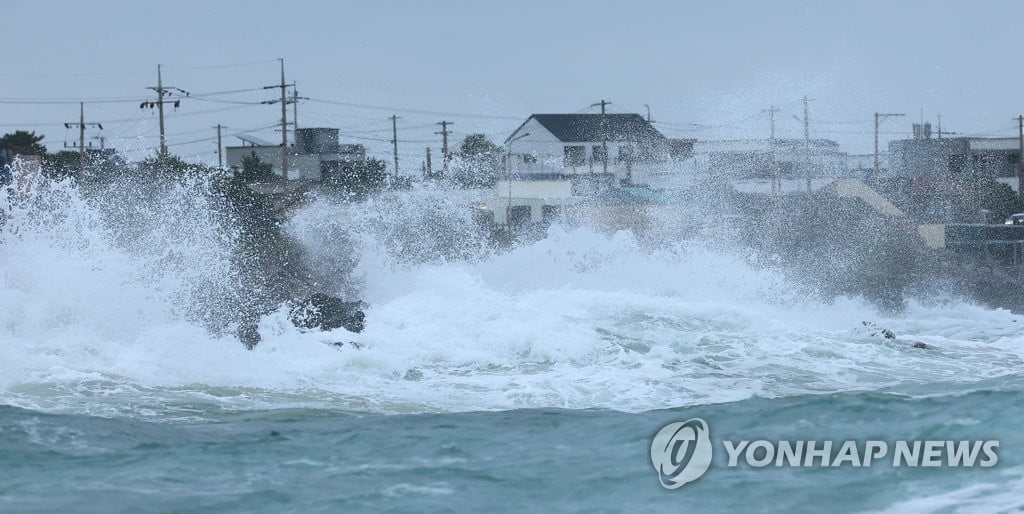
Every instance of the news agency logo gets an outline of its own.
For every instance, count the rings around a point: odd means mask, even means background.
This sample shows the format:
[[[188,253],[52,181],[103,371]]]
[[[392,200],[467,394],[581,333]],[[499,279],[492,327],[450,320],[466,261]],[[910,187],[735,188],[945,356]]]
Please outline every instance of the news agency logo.
[[[713,452],[708,425],[703,419],[696,418],[681,422],[677,422],[666,425],[654,436],[651,446],[651,455],[652,463],[657,471],[662,486],[668,489],[676,489],[703,476],[710,466]]]
[[[726,467],[735,468],[745,464],[752,468],[777,467],[861,468],[880,463],[894,467],[954,468],[973,467],[991,468],[998,463],[999,440],[897,440],[892,443],[880,440],[854,441],[807,440],[789,441],[747,440],[722,440],[721,445],[726,454]],[[661,485],[667,489],[677,489],[700,478],[709,470],[712,461],[713,447],[707,422],[698,417],[686,421],[671,423],[661,428],[653,437],[650,450],[652,464],[657,472]]]

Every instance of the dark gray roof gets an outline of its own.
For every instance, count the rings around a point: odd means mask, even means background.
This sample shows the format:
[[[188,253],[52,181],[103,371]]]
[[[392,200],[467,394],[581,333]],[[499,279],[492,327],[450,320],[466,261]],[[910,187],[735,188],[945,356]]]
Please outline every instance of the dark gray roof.
[[[607,117],[607,141],[629,141],[662,140],[666,138],[639,114],[612,113],[607,115],[597,114],[534,114],[530,117],[535,119],[556,137],[563,142],[592,142],[604,140],[603,119]]]

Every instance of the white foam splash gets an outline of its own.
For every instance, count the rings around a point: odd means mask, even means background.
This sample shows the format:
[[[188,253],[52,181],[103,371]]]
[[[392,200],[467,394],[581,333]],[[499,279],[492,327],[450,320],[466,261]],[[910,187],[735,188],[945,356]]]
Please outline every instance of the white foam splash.
[[[826,304],[805,297],[778,275],[750,264],[743,256],[691,242],[647,248],[628,232],[608,234],[585,228],[552,228],[546,239],[505,252],[490,253],[473,238],[467,218],[445,213],[462,205],[439,193],[414,193],[354,206],[317,203],[305,209],[287,227],[308,245],[314,260],[334,252],[324,231],[342,230],[355,252],[362,297],[371,303],[364,334],[303,332],[291,326],[281,310],[261,322],[264,343],[249,353],[232,336],[214,336],[187,315],[196,290],[209,287],[225,274],[231,239],[213,229],[196,189],[172,189],[140,219],[109,216],[68,185],[33,191],[34,201],[18,201],[8,211],[0,248],[0,402],[47,410],[72,410],[108,415],[202,417],[207,410],[311,406],[387,412],[491,410],[524,407],[607,408],[630,411],[773,396],[855,390],[885,390],[938,395],[1002,377],[1022,360],[1015,315],[962,304],[929,308],[915,303],[900,319],[881,319],[872,308],[851,299]],[[901,337],[895,342],[870,335],[860,323],[866,319],[884,325]],[[337,348],[322,343],[358,341],[363,349]],[[927,342],[931,350],[912,349],[908,341]],[[422,201],[442,204],[443,210],[422,209]]]

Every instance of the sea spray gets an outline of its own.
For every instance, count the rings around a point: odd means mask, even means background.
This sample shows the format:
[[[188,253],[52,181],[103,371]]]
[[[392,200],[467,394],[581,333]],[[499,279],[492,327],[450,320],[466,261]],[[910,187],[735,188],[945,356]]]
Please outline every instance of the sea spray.
[[[585,227],[551,227],[543,240],[496,252],[481,241],[463,208],[473,202],[471,191],[463,201],[437,200],[440,192],[411,192],[414,202],[435,202],[447,209],[424,215],[400,195],[358,203],[314,200],[284,226],[313,258],[349,251],[337,270],[360,277],[358,289],[370,306],[364,333],[302,331],[288,323],[286,309],[268,314],[259,323],[265,341],[248,353],[228,331],[212,331],[188,309],[205,304],[197,292],[231,288],[231,236],[211,221],[203,190],[176,186],[159,189],[130,216],[117,216],[113,207],[86,196],[71,183],[35,188],[9,211],[0,248],[4,294],[0,311],[0,401],[42,409],[129,414],[141,408],[158,418],[188,416],[192,410],[314,406],[383,412],[436,412],[544,407],[599,408],[633,411],[771,397],[854,390],[934,394],[1003,379],[1007,364],[1021,362],[1013,314],[960,304],[928,308],[912,302],[906,314],[890,320],[860,301],[842,298],[827,303],[803,294],[779,274],[751,262],[750,257],[690,239],[649,246],[628,232],[604,232]],[[925,342],[935,350],[925,352],[862,332],[862,321],[874,320],[901,336]],[[450,254],[431,244],[437,236],[456,241]],[[330,347],[330,343],[358,341],[361,350]]]

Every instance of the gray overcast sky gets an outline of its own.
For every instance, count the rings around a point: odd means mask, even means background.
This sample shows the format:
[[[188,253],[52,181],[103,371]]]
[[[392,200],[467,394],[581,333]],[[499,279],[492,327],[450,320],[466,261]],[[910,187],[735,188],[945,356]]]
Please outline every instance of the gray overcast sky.
[[[416,2],[122,1],[62,2],[39,0],[4,4],[2,30],[7,49],[0,78],[3,99],[143,98],[156,79],[156,63],[164,64],[164,83],[197,93],[256,88],[278,81],[277,57],[284,57],[289,81],[296,80],[301,96],[359,106],[306,101],[299,105],[299,125],[341,127],[344,142],[362,142],[381,159],[390,156],[390,114],[399,114],[402,160],[418,168],[425,146],[439,147],[433,121],[453,120],[456,138],[482,131],[499,142],[532,112],[587,112],[592,101],[610,99],[613,112],[641,112],[648,103],[659,128],[670,137],[725,138],[768,136],[768,120],[761,110],[773,104],[783,109],[777,120],[779,136],[801,136],[801,96],[811,96],[812,137],[836,138],[850,154],[872,151],[872,112],[906,112],[907,118],[886,121],[883,139],[900,138],[921,115],[932,122],[941,114],[943,129],[965,134],[1016,136],[1014,116],[1024,111],[1018,92],[1024,77],[1018,58],[1024,2],[878,1],[834,2],[760,1],[551,1],[485,2],[478,0]],[[269,126],[280,117],[277,106],[190,100],[168,115],[167,128],[173,151],[187,158],[216,162],[215,144],[210,140],[179,144],[211,137],[218,122],[230,132]],[[157,116],[134,101],[86,105],[87,121],[103,121],[108,144],[140,153],[157,144]],[[0,129],[29,128],[45,134],[51,152],[78,136],[60,123],[77,120],[77,104],[4,104]],[[221,101],[256,102],[274,97],[272,90],[210,97]],[[279,134],[270,129],[259,132],[264,139],[279,141]]]

